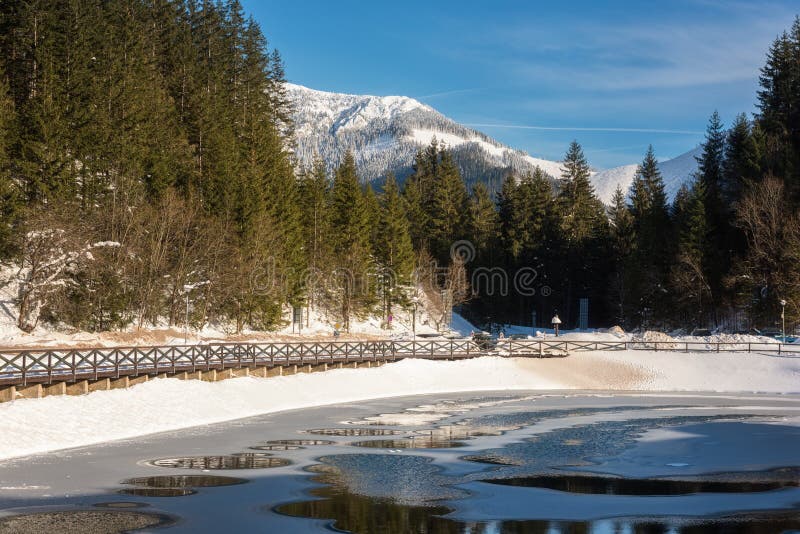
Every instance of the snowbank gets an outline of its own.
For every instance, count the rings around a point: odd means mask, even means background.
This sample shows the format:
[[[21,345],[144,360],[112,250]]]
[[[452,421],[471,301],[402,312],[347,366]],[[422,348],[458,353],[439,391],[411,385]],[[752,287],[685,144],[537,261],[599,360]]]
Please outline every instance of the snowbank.
[[[514,361],[497,358],[482,358],[458,362],[442,362],[423,360],[405,360],[373,369],[338,369],[325,372],[268,378],[238,378],[212,383],[194,380],[158,379],[123,390],[100,391],[81,396],[55,396],[0,404],[0,459],[218,422],[278,411],[361,400],[430,393],[512,389],[551,389],[563,387],[560,383],[530,375],[522,375]]]
[[[0,404],[0,459],[19,456],[213,423],[260,414],[320,405],[408,395],[468,391],[580,389],[660,391],[699,391],[800,393],[800,358],[781,358],[755,354],[684,354],[657,352],[618,352],[576,353],[565,359],[509,359],[490,357],[455,362],[407,360],[371,369],[342,369],[319,373],[269,378],[239,378],[213,383],[172,379],[158,379],[123,390],[101,391],[78,397],[58,396]]]

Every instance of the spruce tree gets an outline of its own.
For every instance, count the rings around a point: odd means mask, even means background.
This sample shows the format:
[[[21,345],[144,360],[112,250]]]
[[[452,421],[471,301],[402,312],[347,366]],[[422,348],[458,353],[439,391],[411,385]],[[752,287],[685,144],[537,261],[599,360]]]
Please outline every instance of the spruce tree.
[[[412,273],[415,263],[415,257],[410,235],[409,225],[402,197],[394,175],[390,173],[387,177],[381,198],[376,251],[376,256],[382,271],[382,291],[386,314],[391,314],[393,303],[407,304],[407,291],[412,282]]]
[[[429,221],[425,205],[425,198],[422,192],[422,185],[417,177],[413,175],[406,180],[404,185],[403,194],[404,203],[410,225],[409,229],[414,246],[417,251],[428,247],[430,237],[428,233],[429,225]]]
[[[335,244],[337,276],[340,285],[338,289],[341,317],[345,330],[349,329],[351,314],[362,311],[365,302],[369,302],[371,295],[370,279],[372,266],[370,237],[371,233],[369,214],[357,173],[354,157],[349,150],[335,173],[331,196],[331,220],[333,240]]]
[[[563,237],[569,243],[579,245],[594,237],[605,228],[605,215],[603,205],[594,194],[594,189],[590,182],[590,168],[581,147],[577,142],[573,140],[563,161],[562,174],[562,187],[559,197],[562,219],[561,229]]]
[[[308,270],[307,285],[308,309],[317,307],[322,296],[322,282],[330,273],[329,265],[331,260],[332,252],[329,203],[329,184],[324,160],[317,158],[310,172],[301,179],[299,186],[302,217],[303,239],[305,255],[305,264]]]
[[[669,253],[661,238],[668,231],[669,223],[669,209],[662,177],[651,145],[638,169],[634,180],[632,202],[632,210],[636,220],[635,223],[638,242],[637,248],[654,262],[663,264]]]
[[[695,176],[700,185],[696,189],[704,194],[705,228],[708,237],[705,241],[703,262],[704,274],[709,283],[713,303],[712,312],[720,305],[723,292],[723,282],[726,271],[731,262],[730,236],[731,232],[731,222],[728,218],[729,209],[724,198],[724,165],[726,134],[718,113],[715,111],[710,118],[701,155],[697,157],[698,169]]]
[[[759,179],[760,171],[760,157],[758,144],[752,131],[750,123],[744,114],[739,114],[735,120],[727,135],[723,168],[723,185],[721,191],[724,209],[725,225],[725,232],[722,250],[731,251],[732,256],[738,260],[745,251],[746,247],[746,240],[742,231],[734,224],[738,203],[748,189]]]
[[[800,204],[800,70],[797,66],[800,62],[800,16],[797,16],[788,32],[783,32],[771,45],[759,80],[761,89],[758,91],[759,123],[766,137],[764,145],[763,157],[766,169],[769,173],[784,180],[796,206]]]
[[[702,181],[696,180],[691,189],[684,189],[678,205],[677,224],[677,253],[670,275],[672,302],[675,307],[676,316],[681,318],[681,322],[689,326],[705,326],[712,303],[710,301],[711,289],[706,275],[707,269],[704,264],[707,235],[707,219],[705,211],[706,192]]]
[[[500,220],[500,232],[504,250],[509,262],[515,262],[521,255],[523,248],[521,230],[519,222],[522,217],[518,212],[519,204],[517,198],[518,184],[515,175],[508,175],[503,181],[500,192],[498,194],[498,212]]]
[[[16,185],[11,177],[11,143],[15,138],[15,112],[4,71],[0,63],[0,259],[6,258],[12,251],[14,247],[13,239],[14,233],[14,227],[18,221],[21,204],[21,200]]]
[[[431,251],[436,259],[444,265],[450,258],[450,249],[454,242],[467,237],[466,224],[466,218],[468,197],[465,184],[450,152],[446,150],[440,150],[433,185],[431,208],[428,214],[430,221]]]
[[[635,303],[632,297],[631,284],[631,275],[636,247],[636,237],[634,227],[634,219],[627,204],[625,196],[620,186],[618,186],[613,197],[609,212],[610,224],[610,242],[614,263],[609,296],[613,304],[614,315],[617,323],[625,326],[629,325],[629,318],[633,315]]]
[[[554,272],[562,272],[563,304],[564,318],[570,322],[576,320],[572,313],[578,298],[591,298],[597,308],[604,298],[608,269],[608,255],[606,250],[608,243],[608,222],[603,204],[595,195],[590,180],[590,169],[580,145],[573,140],[564,159],[562,169],[562,185],[557,200],[558,210],[560,217],[560,239],[565,250],[564,258],[566,265],[554,267]]]
[[[734,211],[735,204],[741,197],[746,187],[758,179],[760,172],[760,160],[759,148],[746,115],[742,113],[737,116],[728,132],[725,145],[723,168],[722,194],[723,202],[728,208],[729,214]]]
[[[469,206],[469,232],[470,240],[476,249],[476,263],[481,265],[488,266],[493,264],[497,255],[497,242],[499,235],[499,218],[495,204],[485,184],[477,183],[472,190]]]
[[[635,260],[629,270],[628,288],[631,296],[630,300],[637,303],[640,321],[664,321],[667,317],[667,280],[672,253],[671,244],[667,238],[670,234],[670,218],[662,177],[651,145],[637,170],[632,187],[630,209],[633,219],[633,225],[636,238]]]
[[[367,183],[364,187],[364,203],[367,214],[368,224],[370,239],[370,246],[373,251],[377,248],[380,236],[381,209],[379,200],[371,184]]]

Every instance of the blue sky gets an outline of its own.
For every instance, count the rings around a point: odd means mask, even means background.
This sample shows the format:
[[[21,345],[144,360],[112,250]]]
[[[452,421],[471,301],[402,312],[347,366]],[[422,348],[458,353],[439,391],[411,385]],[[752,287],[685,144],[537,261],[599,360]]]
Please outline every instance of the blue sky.
[[[560,159],[572,139],[579,140],[593,165],[601,169],[640,161],[649,143],[661,159],[675,157],[699,144],[709,116],[716,108],[728,124],[738,112],[754,112],[758,73],[771,40],[789,26],[800,9],[797,2],[745,2],[717,0],[671,0],[663,2],[607,2],[576,0],[569,2],[503,1],[480,2],[440,0],[395,2],[243,0],[244,9],[260,23],[271,45],[283,53],[288,80],[320,90],[361,94],[414,96],[459,122],[470,125],[514,147],[548,159]]]

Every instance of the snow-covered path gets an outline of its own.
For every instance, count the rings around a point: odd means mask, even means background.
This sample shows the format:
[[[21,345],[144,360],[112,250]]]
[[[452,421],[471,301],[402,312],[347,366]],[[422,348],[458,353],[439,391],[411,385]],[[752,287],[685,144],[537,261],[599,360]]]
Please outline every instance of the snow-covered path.
[[[455,362],[406,360],[372,369],[340,369],[319,373],[269,378],[238,378],[213,383],[172,379],[158,379],[123,390],[100,391],[82,396],[58,396],[0,404],[0,459],[15,457],[229,420],[278,411],[377,398],[464,391],[592,389],[596,390],[800,393],[800,358],[786,358],[744,353],[696,354],[633,351],[578,353],[562,359],[518,359],[490,357]]]

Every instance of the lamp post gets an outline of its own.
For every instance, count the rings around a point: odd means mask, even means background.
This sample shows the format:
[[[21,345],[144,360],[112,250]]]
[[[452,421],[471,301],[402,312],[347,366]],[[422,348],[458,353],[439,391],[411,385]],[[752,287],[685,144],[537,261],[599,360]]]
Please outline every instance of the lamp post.
[[[184,285],[183,289],[184,289],[186,297],[185,319],[184,330],[184,345],[188,344],[189,315],[189,311],[190,305],[189,298],[190,292],[193,287],[192,285]]]
[[[553,325],[555,333],[555,336],[558,337],[559,335],[559,327],[562,321],[560,319],[557,313],[551,320],[551,322]]]
[[[786,301],[782,299],[780,302],[780,304],[782,308],[781,314],[782,326],[782,343],[786,343],[785,324],[785,311]]]
[[[416,337],[416,320],[417,308],[419,300],[418,296],[413,296],[415,297],[412,297],[413,308],[412,317],[412,334],[415,339]]]

